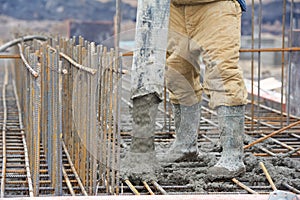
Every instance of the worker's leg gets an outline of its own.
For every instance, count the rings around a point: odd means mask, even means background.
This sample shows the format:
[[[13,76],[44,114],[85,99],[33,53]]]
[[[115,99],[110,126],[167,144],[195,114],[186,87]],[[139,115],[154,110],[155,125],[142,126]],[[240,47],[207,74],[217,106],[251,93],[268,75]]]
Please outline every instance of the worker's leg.
[[[122,174],[123,178],[129,178],[133,179],[140,178],[144,180],[151,180],[155,179],[155,171],[157,168],[157,163],[155,151],[154,146],[154,136],[155,120],[157,112],[158,105],[160,101],[156,94],[149,94],[144,96],[138,97],[133,99],[133,109],[132,113],[133,119],[133,131],[130,149],[127,153],[122,163]]]
[[[199,69],[197,65],[193,65],[193,61],[190,59],[188,51],[188,41],[189,39],[185,33],[184,10],[183,6],[176,7],[172,5],[171,8],[170,27],[169,34],[169,49],[168,47],[169,55],[167,61],[166,79],[171,101],[173,105],[173,114],[174,112],[176,138],[163,160],[169,162],[187,160],[196,158],[198,154],[197,138],[198,136],[198,129],[200,118],[200,106],[199,102],[201,101],[202,89],[200,82]]]
[[[137,12],[136,34],[135,38],[136,48],[134,51],[131,75],[131,98],[133,101],[133,122],[132,139],[129,152],[127,153],[122,165],[123,165],[121,169],[124,170],[123,177],[126,176],[134,178],[137,177],[142,180],[153,179],[156,166],[156,157],[154,151],[154,136],[155,120],[159,102],[161,101],[164,84],[164,71],[166,59],[167,35],[167,28],[169,16],[169,1],[139,1]]]
[[[188,20],[190,27],[189,32],[195,42],[190,45],[191,51],[201,51],[202,58],[206,66],[204,81],[204,90],[210,98],[210,106],[217,109],[221,139],[222,151],[220,160],[215,166],[208,170],[208,174],[210,178],[231,178],[244,172],[245,168],[243,161],[243,145],[244,123],[244,106],[246,103],[247,93],[243,79],[242,71],[238,65],[240,42],[240,26],[241,10],[239,4],[233,0],[227,1],[220,1],[199,6],[190,6],[186,13],[189,13]],[[202,48],[197,47],[200,43]]]

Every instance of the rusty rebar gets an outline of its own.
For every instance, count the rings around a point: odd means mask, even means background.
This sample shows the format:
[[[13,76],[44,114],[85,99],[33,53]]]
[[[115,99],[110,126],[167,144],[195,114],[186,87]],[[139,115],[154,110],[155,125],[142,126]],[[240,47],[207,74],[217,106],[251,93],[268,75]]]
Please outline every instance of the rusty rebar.
[[[0,59],[19,59],[22,57],[18,54],[9,54],[3,55],[5,54],[0,54]]]
[[[2,97],[3,109],[4,109],[3,113],[3,117],[2,134],[2,168],[1,187],[1,198],[4,198],[5,187],[6,177],[6,165],[7,161],[6,152],[6,132],[7,114],[6,93],[6,89],[8,82],[8,73],[7,68],[5,65],[4,83],[2,86]]]
[[[297,121],[291,124],[276,131],[274,131],[274,132],[259,139],[245,146],[244,145],[244,149],[246,149],[253,146],[254,145],[263,141],[271,137],[284,131],[299,124],[300,124],[300,120],[298,121]]]
[[[62,173],[66,182],[68,188],[72,196],[75,196],[75,193],[72,187],[72,185],[69,178],[67,173],[66,172],[64,167],[62,165]]]
[[[152,182],[151,180],[151,182],[155,188],[159,191],[160,191],[161,194],[166,195],[168,194],[157,182],[153,180]]]
[[[241,53],[250,53],[267,52],[287,52],[300,51],[300,47],[293,47],[277,48],[254,48],[254,47],[250,49],[241,48],[239,51]],[[133,56],[133,52],[125,52],[127,53],[123,53],[123,57],[129,57]]]
[[[284,89],[286,80],[285,79],[285,54],[282,50],[281,55],[281,100],[280,98],[281,106],[282,104],[283,106],[284,96]],[[285,35],[286,17],[286,10],[287,0],[283,0],[282,17],[282,47],[284,50],[285,46]],[[284,112],[282,105],[280,109],[281,113],[280,124],[282,128],[283,125],[283,117],[282,119],[283,113]]]
[[[36,39],[41,40],[47,40],[47,37],[38,35],[28,35],[30,36],[26,36],[19,38],[15,39],[4,44],[5,45],[0,46],[0,52],[6,51],[9,48],[15,45],[21,43],[19,42],[24,42]]]
[[[146,188],[150,195],[155,195],[155,194],[145,180],[144,182],[143,180],[143,184],[145,188]]]
[[[297,194],[300,194],[300,190],[297,189],[289,185],[288,183],[284,182],[281,184],[291,191]]]
[[[124,179],[124,181],[135,195],[140,195],[140,194],[137,190],[127,178],[125,181]]]
[[[277,189],[273,181],[266,168],[263,162],[260,162],[259,164],[263,171],[267,179],[271,186],[274,191],[277,190]]]
[[[294,153],[298,153],[296,154],[300,155],[300,153],[299,149],[300,147],[298,148],[296,148],[296,149],[282,142],[280,142],[280,141],[273,138],[270,138],[272,141],[280,145],[285,148],[286,148],[292,152],[292,154]],[[265,134],[261,134],[261,136],[265,137],[266,136]],[[288,152],[287,154],[289,154]]]
[[[84,196],[87,196],[88,195],[84,187],[84,186],[81,181],[76,170],[69,154],[66,146],[63,140],[62,142],[62,146],[65,154],[67,158],[69,164],[71,168],[76,180],[77,180],[79,186]]]
[[[259,194],[244,184],[239,181],[235,178],[233,178],[232,181],[242,188],[249,192],[249,193],[254,194]]]
[[[26,67],[32,75],[36,78],[39,76],[38,72],[35,71],[30,65],[26,59],[23,53],[22,46],[19,44],[18,43],[19,51],[20,55],[22,60]]]
[[[13,87],[14,95],[16,99],[16,101],[18,112],[18,116],[20,127],[21,132],[22,136],[22,140],[24,149],[25,165],[26,172],[28,185],[29,191],[29,196],[32,197],[34,196],[33,189],[32,179],[30,171],[30,166],[29,161],[28,150],[25,137],[24,127],[22,117],[21,107],[20,104],[17,92],[16,84],[14,80],[13,81]]]

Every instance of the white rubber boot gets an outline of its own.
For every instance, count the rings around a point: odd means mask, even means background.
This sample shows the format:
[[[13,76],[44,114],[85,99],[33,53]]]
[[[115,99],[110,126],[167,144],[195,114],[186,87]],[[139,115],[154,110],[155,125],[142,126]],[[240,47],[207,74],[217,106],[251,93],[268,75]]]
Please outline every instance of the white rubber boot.
[[[245,166],[243,162],[244,151],[243,150],[244,126],[244,118],[245,106],[218,106],[217,110],[219,125],[220,136],[220,140],[222,148],[221,157],[217,164],[208,170],[207,176],[210,180],[219,179],[230,179],[238,176],[245,173]]]
[[[158,105],[160,101],[157,96],[152,94],[133,99],[133,133],[130,148],[125,157],[121,162],[121,174],[124,179],[130,178],[128,179],[155,180],[155,172],[159,165],[158,164],[156,157],[154,145],[154,139],[155,121],[158,108]]]
[[[198,103],[192,106],[185,106],[177,104],[173,104],[173,109],[175,124],[176,139],[171,146],[164,157],[163,161],[168,162],[172,162],[191,161],[197,159],[199,153],[197,141],[198,135],[198,131],[200,119],[200,115],[201,105]]]

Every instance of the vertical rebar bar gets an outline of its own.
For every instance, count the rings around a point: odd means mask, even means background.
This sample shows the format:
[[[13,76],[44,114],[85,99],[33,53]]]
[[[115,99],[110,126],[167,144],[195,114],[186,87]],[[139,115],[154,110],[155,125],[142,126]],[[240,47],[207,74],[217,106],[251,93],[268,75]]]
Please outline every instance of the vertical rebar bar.
[[[289,52],[288,55],[288,65],[287,80],[288,82],[287,87],[286,102],[287,121],[287,124],[290,124],[291,106],[290,103],[291,105],[291,71],[292,63],[291,58],[292,52]],[[290,21],[289,38],[289,42],[288,46],[291,47],[293,46],[293,37],[294,19],[294,0],[292,0],[290,4]]]
[[[254,52],[251,52],[251,118],[254,119]],[[251,41],[251,48],[254,49],[255,39],[254,35],[255,33],[255,11],[254,0],[252,0],[252,12],[251,16],[252,20],[252,24]],[[254,120],[252,120],[251,123],[251,129],[253,132],[254,128]]]
[[[28,152],[28,150],[25,138],[25,132],[21,129],[24,129],[24,127],[22,119],[22,114],[21,107],[19,99],[17,92],[16,82],[17,81],[13,80],[13,85],[14,95],[16,99],[17,108],[18,112],[18,117],[21,131],[22,137],[23,146],[24,150],[25,164],[27,178],[28,184],[29,196],[32,197],[34,196],[33,191],[32,177],[31,177],[29,161]]]
[[[119,47],[120,36],[121,28],[121,15],[122,17],[121,10],[122,12],[121,8],[121,5],[122,1],[120,0],[116,0],[116,5],[115,22],[115,49],[118,49]]]
[[[81,70],[76,83],[76,84],[79,89],[78,96],[79,94],[80,103],[78,106],[79,114],[80,112],[79,117],[77,122],[75,123],[78,123],[79,136],[80,154],[80,160],[81,160],[80,164],[80,168],[83,182],[86,183],[87,191],[90,192],[88,177],[88,170],[87,166],[89,161],[88,158],[87,148],[89,148],[87,140],[87,130],[88,124],[87,119],[88,101],[89,95],[88,97],[87,88],[87,74],[82,71]],[[85,65],[86,65],[87,61],[86,48],[83,46],[81,46],[80,53],[80,58],[79,63]],[[83,45],[85,45],[84,43],[84,39],[82,38]]]
[[[2,167],[1,186],[1,198],[4,198],[5,192],[5,188],[6,170],[6,164],[7,160],[6,153],[6,130],[7,116],[6,91],[6,87],[8,83],[8,73],[7,68],[5,65],[4,82],[2,86],[2,92],[3,110],[4,108],[3,113],[2,138]]]
[[[108,137],[108,141],[107,139],[108,145],[107,149],[108,155],[107,153],[108,158],[107,173],[108,177],[109,191],[110,194],[113,194],[114,180],[114,176],[112,176],[113,167],[114,162],[113,161],[113,115],[113,65],[114,59],[113,61],[114,50],[112,49],[111,48],[108,57],[109,57],[109,61],[108,59],[109,64],[107,67],[108,74],[107,95],[107,101],[108,105],[107,108],[107,113]]]
[[[108,142],[109,142],[107,138],[108,134],[107,113],[107,91],[108,69],[107,71],[108,65],[108,59],[107,50],[108,49],[104,48],[103,56],[103,65],[102,84],[101,86],[103,87],[102,92],[103,92],[101,96],[101,111],[102,109],[101,116],[103,136],[102,141],[101,140],[103,147],[102,146],[103,164],[103,170],[104,168],[103,175],[103,182],[104,186],[107,186],[110,176],[109,178],[108,164],[109,166],[108,159],[108,154],[107,150],[108,146]],[[106,187],[106,192],[109,193],[109,189],[110,188]]]
[[[57,53],[55,54],[56,58],[55,59],[58,65],[57,68],[58,87],[57,88],[58,92],[57,103],[57,115],[58,121],[57,119],[58,125],[57,123],[56,142],[57,159],[56,174],[56,188],[55,186],[56,195],[61,196],[62,194],[62,179],[63,171],[62,173],[63,168],[62,161],[62,147],[61,143],[62,133],[62,125],[63,121],[62,116],[62,87],[63,89],[62,82],[62,74],[60,73],[62,70],[62,63],[59,59],[59,52],[55,52]]]
[[[98,150],[97,152],[98,147],[97,142],[99,139],[97,132],[98,129],[97,124],[97,109],[96,111],[97,103],[97,91],[96,93],[97,88],[98,78],[98,74],[97,74],[91,77],[91,83],[90,91],[91,95],[90,108],[90,117],[89,115],[91,125],[90,128],[90,143],[91,151],[90,149],[91,155],[91,157],[90,174],[91,179],[90,184],[92,189],[92,193],[96,195],[97,175],[97,166]],[[91,56],[91,64],[90,64],[92,68],[97,69],[99,65],[98,60],[99,62],[99,54],[95,52],[95,44],[90,44],[92,45]]]
[[[46,81],[47,79],[47,111],[48,109],[47,116],[47,125],[46,123],[47,129],[47,139],[47,147],[46,145],[47,153],[47,157],[48,169],[51,179],[52,183],[52,187],[54,182],[52,174],[53,174],[52,154],[53,150],[52,146],[53,146],[52,136],[53,132],[53,84],[54,80],[53,79],[53,59],[52,54],[50,48],[48,48],[47,51],[47,65],[46,70],[47,76]]]
[[[116,113],[116,117],[115,121],[117,124],[117,130],[116,128],[117,134],[117,144],[116,149],[117,147],[116,156],[116,194],[118,195],[120,191],[119,192],[120,184],[120,157],[121,141],[121,137],[120,133],[121,129],[121,123],[120,119],[121,113],[121,100],[122,78],[122,55],[118,53],[118,48],[117,51],[117,55],[118,55],[117,59],[118,59],[116,71],[120,73],[117,73],[117,92],[116,90],[117,96],[116,98],[117,102]]]
[[[258,81],[257,90],[257,105],[258,103],[257,110],[257,119],[258,117],[257,124],[257,129],[259,129],[261,119],[260,118],[260,113],[261,95],[260,97],[261,91],[260,93],[261,86],[261,82],[260,84],[261,78],[261,53],[259,50],[258,55],[258,69],[257,76],[258,74],[257,83]],[[259,0],[259,4],[258,25],[259,26],[258,29],[258,49],[261,49],[262,33],[262,0]]]
[[[280,110],[281,112],[280,123],[280,127],[283,127],[283,110],[284,94],[285,80],[285,53],[283,50],[281,53],[281,98],[280,103],[281,101],[281,106]],[[286,0],[283,0],[282,23],[282,49],[286,48],[285,47],[285,33],[286,15]]]

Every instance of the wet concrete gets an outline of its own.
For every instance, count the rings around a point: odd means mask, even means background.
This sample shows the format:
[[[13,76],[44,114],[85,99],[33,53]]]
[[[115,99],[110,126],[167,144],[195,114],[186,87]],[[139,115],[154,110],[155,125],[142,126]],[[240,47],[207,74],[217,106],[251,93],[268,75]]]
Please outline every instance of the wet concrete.
[[[237,188],[241,190],[237,185],[230,180],[226,180],[210,181],[207,177],[207,172],[208,168],[216,164],[219,158],[219,154],[215,151],[220,151],[219,146],[212,143],[201,147],[201,142],[199,148],[203,154],[196,162],[164,163],[160,163],[161,168],[156,171],[157,180],[159,184],[172,186],[173,185],[188,185],[191,190],[190,192],[204,193],[211,192],[236,192]],[[278,190],[289,190],[283,186],[282,183],[287,183],[291,186],[299,190],[300,184],[300,161],[291,158],[269,157],[268,158],[262,157],[255,157],[250,151],[245,153],[244,161],[246,168],[246,174],[235,178],[249,186],[268,186],[270,185],[266,178],[266,177],[259,165],[259,162],[263,162],[274,182]],[[155,146],[158,157],[165,153],[170,145],[170,143],[159,142]],[[136,185],[141,184],[139,179],[131,180]],[[272,191],[271,187],[266,190]],[[179,192],[174,189],[174,192]]]

